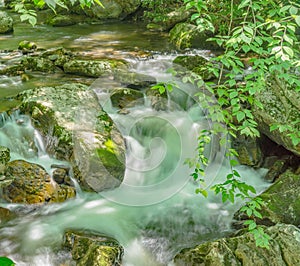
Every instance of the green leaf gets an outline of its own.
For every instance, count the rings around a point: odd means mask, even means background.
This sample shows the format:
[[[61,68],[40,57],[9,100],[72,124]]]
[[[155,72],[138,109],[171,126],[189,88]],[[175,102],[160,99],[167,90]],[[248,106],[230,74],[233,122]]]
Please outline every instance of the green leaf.
[[[12,260],[6,257],[0,257],[0,265],[3,266],[14,266],[15,264]]]
[[[300,15],[296,16],[294,18],[297,25],[300,26]]]
[[[289,8],[289,13],[292,15],[296,15],[298,12],[298,8],[297,8],[293,6],[291,6],[290,10]]]
[[[241,122],[245,117],[245,113],[243,111],[239,111],[236,115],[238,122]]]
[[[256,228],[257,226],[257,225],[253,220],[251,224],[249,224],[248,230],[250,231]]]

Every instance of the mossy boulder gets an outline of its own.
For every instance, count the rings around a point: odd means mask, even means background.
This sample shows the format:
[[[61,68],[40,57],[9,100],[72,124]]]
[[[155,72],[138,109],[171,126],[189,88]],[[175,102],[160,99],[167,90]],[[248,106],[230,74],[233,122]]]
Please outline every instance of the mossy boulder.
[[[186,10],[185,6],[181,6],[181,7],[168,13],[164,15],[164,19],[163,20],[158,22],[152,21],[151,23],[147,24],[147,29],[149,29],[151,31],[168,31],[172,28],[177,24],[181,22],[183,22],[189,19],[192,13],[192,11],[190,10]]]
[[[135,106],[144,104],[144,94],[140,91],[132,89],[126,88],[116,88],[114,89],[113,89],[110,95],[111,103],[112,101],[112,106],[117,108],[121,108],[121,109]]]
[[[179,49],[194,48],[211,49],[210,50],[218,49],[218,47],[213,42],[205,41],[210,37],[207,33],[203,32],[199,32],[199,31],[195,25],[184,22],[176,24],[169,32],[170,37],[170,41]]]
[[[104,60],[74,60],[76,59],[66,62],[63,66],[64,72],[70,74],[74,74],[78,75],[98,78],[98,77],[107,75],[111,75],[116,68],[121,67],[119,68],[125,67],[126,63],[124,61],[118,60],[102,59]]]
[[[261,213],[263,218],[257,221],[257,223],[268,225],[279,223],[285,223],[300,226],[300,174],[296,174],[289,170],[286,171],[286,172],[279,176],[275,183],[271,185],[268,189],[259,196],[264,202],[265,205],[262,208]],[[239,211],[234,214],[235,219],[239,221],[247,219],[244,214]]]
[[[52,202],[61,202],[66,200],[75,196],[75,189],[72,187],[61,185],[59,185],[53,181],[48,173],[39,165],[31,163],[21,160],[16,160],[8,163],[5,173],[6,180],[10,180],[10,184],[3,187],[3,193],[2,197],[9,202],[16,203],[21,203],[32,204]]]
[[[196,265],[215,266],[252,266],[279,266],[288,265],[290,266],[299,265],[300,261],[300,255],[299,251],[300,247],[300,230],[296,227],[292,225],[278,224],[275,226],[263,229],[271,238],[269,249],[257,247],[253,236],[251,233],[245,233],[239,236],[228,238],[223,238],[215,241],[204,243],[193,248],[184,250],[175,256],[174,263],[177,266],[192,266]]]
[[[129,88],[136,89],[144,89],[156,83],[156,78],[151,76],[139,73],[133,72],[129,72],[128,70],[120,69],[119,69],[114,72],[114,80]]]
[[[111,119],[99,104],[96,94],[86,86],[81,84],[67,84],[57,87],[45,87],[32,90],[28,90],[18,95],[22,100],[21,111],[30,115],[34,126],[41,132],[45,140],[47,151],[59,159],[68,160],[71,164],[74,171],[75,177],[83,189],[87,190],[100,191],[113,188],[120,185],[124,177],[125,165],[125,146],[124,141],[120,133]]]
[[[102,0],[101,3],[103,4],[104,8],[98,5],[94,5],[93,8],[89,9],[84,9],[85,14],[90,17],[94,17],[100,20],[116,19],[121,20],[125,18],[129,15],[134,13],[139,7],[141,4],[141,0],[130,0],[126,1],[120,0]]]
[[[300,142],[297,146],[293,145],[291,137],[288,135],[291,133],[298,133],[300,130],[300,91],[296,91],[295,88],[291,87],[286,83],[282,82],[277,76],[272,76],[267,79],[265,89],[256,94],[256,99],[262,103],[262,108],[254,107],[253,112],[255,119],[257,122],[259,131],[267,136],[276,143],[283,146],[288,150],[299,156],[300,154]],[[270,126],[277,123],[289,126],[288,130],[284,131],[277,129],[270,131]]]
[[[174,70],[180,72],[177,74],[186,73],[186,71],[191,71],[201,76],[203,80],[207,81],[212,79],[214,77],[212,73],[209,72],[207,68],[208,66],[209,61],[205,58],[202,56],[198,55],[188,56],[190,55],[186,55],[184,56],[180,56],[176,57],[173,61]]]
[[[13,32],[13,21],[12,17],[9,16],[7,12],[3,11],[0,11],[0,34],[10,33]]]
[[[84,230],[67,230],[64,235],[63,247],[66,249],[71,251],[72,257],[76,261],[76,265],[81,266],[116,266],[121,265],[121,261],[123,254],[123,249],[115,239],[102,235],[96,232]]]
[[[56,14],[56,15],[48,19],[46,23],[52,26],[57,27],[61,27],[74,25],[78,23],[82,22],[86,20],[83,16],[74,14]]]

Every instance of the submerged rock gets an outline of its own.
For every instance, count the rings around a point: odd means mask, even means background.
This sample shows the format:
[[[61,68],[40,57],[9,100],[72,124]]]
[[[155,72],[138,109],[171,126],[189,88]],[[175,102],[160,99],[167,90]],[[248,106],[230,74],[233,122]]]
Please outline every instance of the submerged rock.
[[[3,34],[13,32],[13,21],[12,17],[11,17],[4,11],[0,11],[0,34]]]
[[[66,84],[58,87],[44,87],[26,91],[19,95],[23,102],[20,108],[23,112],[28,113],[32,118],[33,125],[41,132],[45,140],[47,151],[60,159],[69,161],[73,167],[75,177],[83,189],[87,190],[100,191],[113,188],[120,185],[124,177],[125,165],[125,147],[124,140],[111,119],[99,104],[96,94],[86,86],[81,84]]]
[[[8,209],[1,207],[0,208],[0,226],[3,222],[4,223],[8,221],[14,217],[15,215]]]
[[[99,234],[100,233],[84,230],[69,230],[65,232],[64,238],[63,245],[66,249],[70,250],[72,254],[72,258],[76,261],[76,265],[81,266],[116,266],[121,265],[121,261],[123,254],[123,249],[115,239]]]
[[[39,165],[31,163],[21,160],[16,160],[9,163],[5,172],[6,180],[10,180],[10,184],[3,187],[3,198],[9,202],[16,203],[23,203],[32,204],[50,202],[61,202],[67,199],[75,196],[75,188],[62,185],[61,186],[56,183],[52,181],[50,175]]]
[[[299,265],[300,261],[300,255],[299,251],[300,247],[300,230],[296,227],[292,225],[278,224],[264,230],[272,238],[269,249],[257,247],[252,234],[248,232],[242,235],[230,238],[224,238],[214,241],[205,243],[190,249],[185,249],[175,256],[174,262],[176,266],[192,266],[196,265],[215,266],[235,265],[237,266],[248,265],[277,266],[289,265],[290,266]]]

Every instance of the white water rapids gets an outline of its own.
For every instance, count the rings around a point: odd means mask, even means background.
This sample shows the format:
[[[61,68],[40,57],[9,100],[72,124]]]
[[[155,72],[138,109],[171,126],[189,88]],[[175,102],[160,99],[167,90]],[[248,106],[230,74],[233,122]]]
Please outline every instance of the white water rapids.
[[[21,266],[52,266],[64,264],[68,256],[59,250],[64,230],[68,228],[91,229],[116,238],[125,249],[123,260],[123,266],[158,265],[171,265],[173,256],[183,248],[192,246],[207,240],[223,236],[229,232],[233,213],[240,205],[222,204],[221,199],[210,192],[207,199],[195,194],[196,185],[189,175],[191,171],[184,163],[185,159],[194,156],[197,143],[197,136],[200,130],[209,127],[200,106],[187,103],[188,108],[183,110],[176,103],[176,96],[168,103],[172,110],[162,111],[152,110],[147,99],[143,105],[128,108],[129,114],[120,114],[112,107],[108,97],[109,91],[100,85],[104,83],[99,79],[92,86],[99,98],[100,102],[111,116],[126,140],[127,147],[126,170],[124,181],[118,189],[99,194],[79,192],[76,198],[59,204],[47,205],[37,209],[11,204],[1,204],[10,209],[21,209],[24,213],[21,217],[11,221],[6,227],[0,229],[0,245],[1,255],[9,256]],[[49,157],[43,149],[43,144],[38,132],[31,127],[29,118],[25,116],[15,116],[5,119],[0,131],[0,145],[7,146],[12,150],[12,159],[24,159],[41,164],[49,171],[51,164],[57,161]],[[225,177],[229,170],[227,161],[223,156],[223,150],[217,144],[217,140],[213,140],[211,147],[206,152],[212,161],[207,168],[207,186]],[[171,56],[157,56],[152,59],[133,63],[135,70],[141,73],[154,75],[160,81],[167,81],[172,77],[164,72],[170,66]],[[256,170],[243,166],[237,166],[238,170],[244,178],[260,192],[268,185],[262,181],[261,176],[265,173],[264,169]],[[181,100],[186,93],[186,101],[190,101],[189,95],[194,93],[194,89],[179,82],[180,90],[176,94]]]

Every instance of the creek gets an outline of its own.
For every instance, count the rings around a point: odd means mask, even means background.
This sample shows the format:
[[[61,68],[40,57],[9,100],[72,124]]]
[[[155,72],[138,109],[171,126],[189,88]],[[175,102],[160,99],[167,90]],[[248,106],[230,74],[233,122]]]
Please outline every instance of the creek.
[[[5,227],[0,229],[0,255],[10,256],[19,265],[41,266],[60,265],[68,261],[68,255],[59,250],[65,228],[81,228],[94,230],[116,238],[125,249],[123,260],[123,266],[154,265],[172,265],[172,257],[183,248],[192,246],[207,240],[218,238],[230,233],[233,213],[239,208],[240,204],[222,204],[221,198],[210,192],[207,199],[194,193],[197,186],[190,176],[191,170],[183,163],[186,159],[194,156],[199,132],[210,126],[201,107],[192,100],[195,88],[182,83],[166,73],[177,53],[168,42],[166,35],[148,32],[141,26],[122,22],[99,25],[81,25],[56,29],[45,26],[38,26],[33,29],[29,25],[18,24],[13,35],[0,36],[0,50],[15,50],[20,40],[28,39],[37,43],[38,47],[47,48],[62,46],[94,58],[103,56],[128,60],[134,71],[153,76],[159,81],[172,81],[177,83],[179,88],[170,94],[167,111],[154,111],[145,95],[145,103],[128,108],[129,114],[120,114],[110,105],[109,88],[116,86],[112,80],[99,78],[92,83],[91,88],[95,90],[101,104],[110,115],[126,140],[127,147],[125,179],[119,188],[97,194],[78,191],[76,198],[59,204],[46,205],[40,208],[2,203],[4,207],[22,212],[22,218],[13,219]],[[12,151],[12,159],[23,159],[43,165],[47,171],[51,171],[49,166],[53,163],[60,163],[45,152],[40,134],[31,126],[30,118],[17,114],[10,117],[2,116],[0,132],[0,145],[8,146]],[[218,140],[214,137],[210,146],[205,152],[212,162],[207,166],[206,184],[208,187],[224,178],[229,170],[228,162],[224,156],[224,148],[218,146]],[[67,81],[66,77],[52,76],[45,78],[39,73],[31,83],[24,84],[19,78],[1,77],[0,88],[1,97],[14,95],[18,92],[40,84],[45,85],[59,84]],[[260,192],[268,186],[262,179],[265,169],[256,170],[243,166],[237,166],[238,170],[244,178]],[[189,51],[207,55],[208,51]],[[19,56],[17,52],[11,60],[18,60]],[[1,53],[2,60],[6,53]]]

